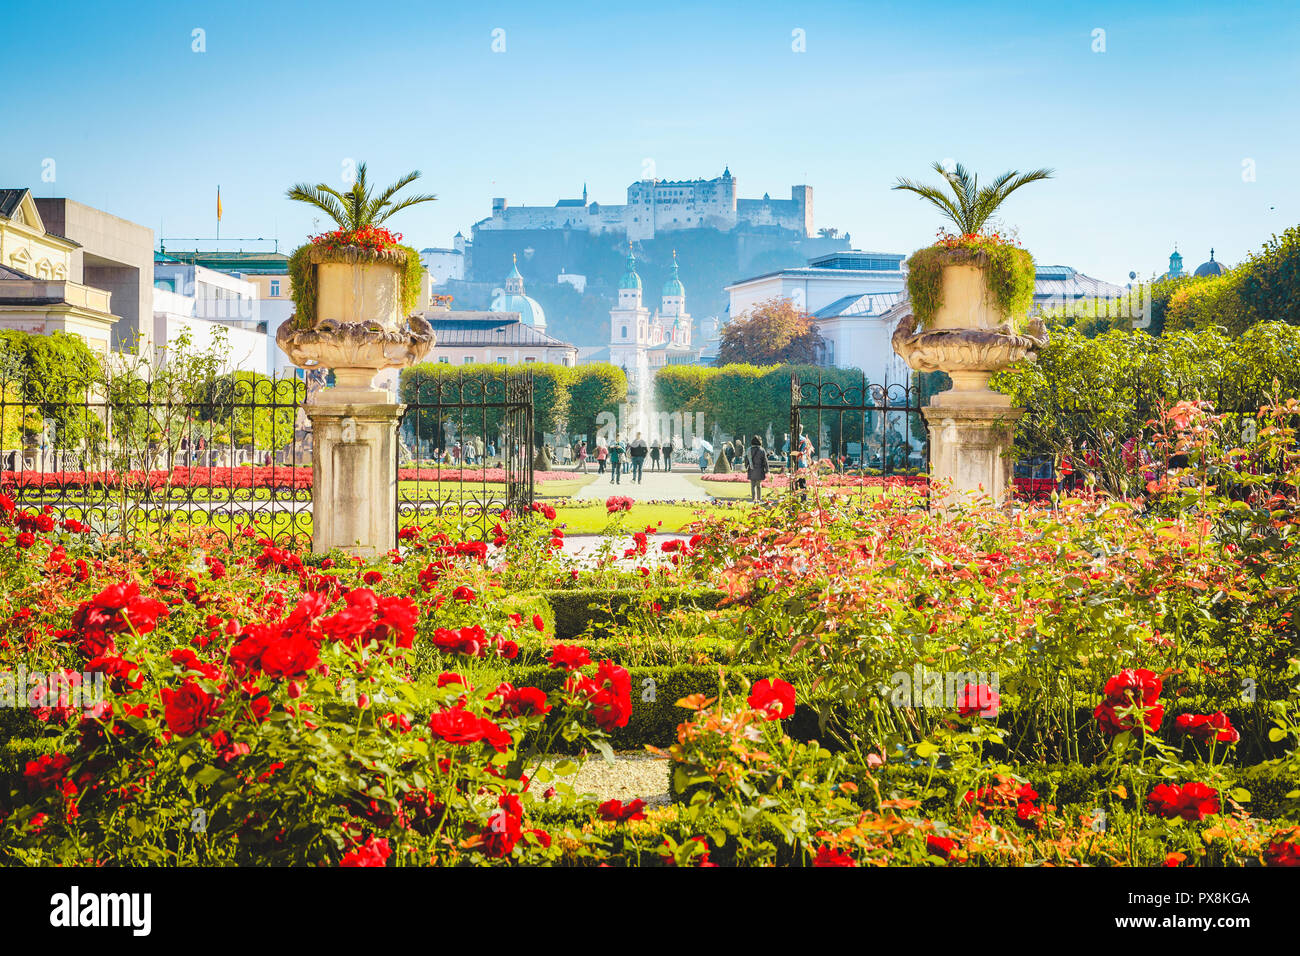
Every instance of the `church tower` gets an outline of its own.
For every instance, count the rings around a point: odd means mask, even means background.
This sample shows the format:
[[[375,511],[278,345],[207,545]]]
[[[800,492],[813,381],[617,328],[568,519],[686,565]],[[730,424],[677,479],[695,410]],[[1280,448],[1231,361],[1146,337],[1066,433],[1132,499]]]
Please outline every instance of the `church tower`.
[[[644,365],[645,354],[644,349],[650,342],[650,312],[642,305],[642,282],[636,271],[636,260],[629,241],[626,271],[619,283],[617,306],[610,310],[611,334],[610,362],[628,372],[630,384],[635,380],[636,370]]]
[[[674,249],[670,275],[662,290],[660,316],[664,329],[664,340],[679,345],[689,347],[691,335],[691,318],[685,307],[685,293],[684,286],[679,277],[677,258]]]

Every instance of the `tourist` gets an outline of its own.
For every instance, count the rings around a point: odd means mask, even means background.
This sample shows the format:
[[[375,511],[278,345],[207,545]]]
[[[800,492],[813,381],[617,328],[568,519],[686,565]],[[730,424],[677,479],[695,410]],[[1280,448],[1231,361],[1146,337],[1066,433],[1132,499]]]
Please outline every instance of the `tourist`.
[[[798,436],[793,464],[797,475],[795,486],[802,492],[807,488],[807,477],[803,472],[812,466],[815,458],[815,450],[808,436],[801,430]]]
[[[578,446],[577,455],[577,465],[575,470],[587,473],[587,444],[585,440],[581,440]]]
[[[629,456],[631,461],[632,481],[637,484],[642,483],[644,462],[649,450],[646,442],[642,437],[642,433],[638,431],[634,439],[629,446]]]
[[[670,437],[663,448],[663,458],[665,471],[671,472],[672,468],[672,457],[674,449],[673,443]]]
[[[620,440],[616,437],[609,447],[608,452],[612,483],[621,483],[621,477],[624,454],[625,450]]]
[[[487,447],[487,457],[490,459],[495,459],[496,455],[496,450],[495,443],[489,440]]]
[[[598,465],[598,475],[605,473],[608,453],[608,449],[603,439],[598,439],[596,451],[596,457]]]
[[[768,460],[760,438],[757,434],[751,440],[750,448],[745,458],[746,471],[751,487],[751,500],[756,503],[762,501],[762,484],[768,473]]]
[[[699,457],[698,461],[701,474],[706,473],[709,463],[709,452],[705,444],[701,443],[699,447]]]

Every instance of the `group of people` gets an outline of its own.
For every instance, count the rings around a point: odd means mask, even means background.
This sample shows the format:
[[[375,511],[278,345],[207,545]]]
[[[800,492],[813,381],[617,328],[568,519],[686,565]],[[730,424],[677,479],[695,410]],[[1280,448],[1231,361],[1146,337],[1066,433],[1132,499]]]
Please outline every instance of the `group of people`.
[[[434,459],[437,463],[457,466],[462,464],[468,466],[485,463],[485,459],[490,460],[496,458],[496,450],[493,442],[489,441],[485,444],[479,437],[471,437],[462,442],[457,440],[449,447],[435,449]]]
[[[650,471],[660,470],[671,471],[674,445],[671,439],[661,443],[658,439],[647,443],[641,432],[637,432],[635,438],[625,444],[619,436],[607,444],[603,439],[598,439],[594,452],[590,454],[586,441],[579,442],[575,456],[577,471],[586,472],[589,459],[596,462],[598,475],[609,473],[611,483],[621,483],[621,476],[630,473],[633,483],[641,483],[647,458],[650,462]]]

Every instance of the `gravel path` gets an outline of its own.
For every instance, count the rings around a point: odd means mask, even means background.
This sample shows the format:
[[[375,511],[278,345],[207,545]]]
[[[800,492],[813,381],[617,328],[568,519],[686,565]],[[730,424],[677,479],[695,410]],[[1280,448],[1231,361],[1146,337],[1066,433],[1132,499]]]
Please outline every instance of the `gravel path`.
[[[667,805],[670,801],[668,786],[669,760],[643,752],[619,752],[611,765],[598,754],[589,757],[577,774],[563,779],[571,784],[576,792],[591,794],[600,802],[616,799],[626,803],[634,799],[643,799],[649,807]],[[545,762],[551,768],[568,758],[558,757]]]

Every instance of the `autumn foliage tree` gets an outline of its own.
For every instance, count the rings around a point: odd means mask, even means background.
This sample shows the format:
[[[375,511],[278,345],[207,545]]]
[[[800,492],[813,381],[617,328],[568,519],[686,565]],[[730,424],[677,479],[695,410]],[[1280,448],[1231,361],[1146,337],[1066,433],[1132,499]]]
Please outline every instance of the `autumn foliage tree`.
[[[788,298],[776,297],[759,303],[722,327],[717,365],[748,364],[762,366],[778,364],[817,364],[825,341],[810,316],[795,306]]]

